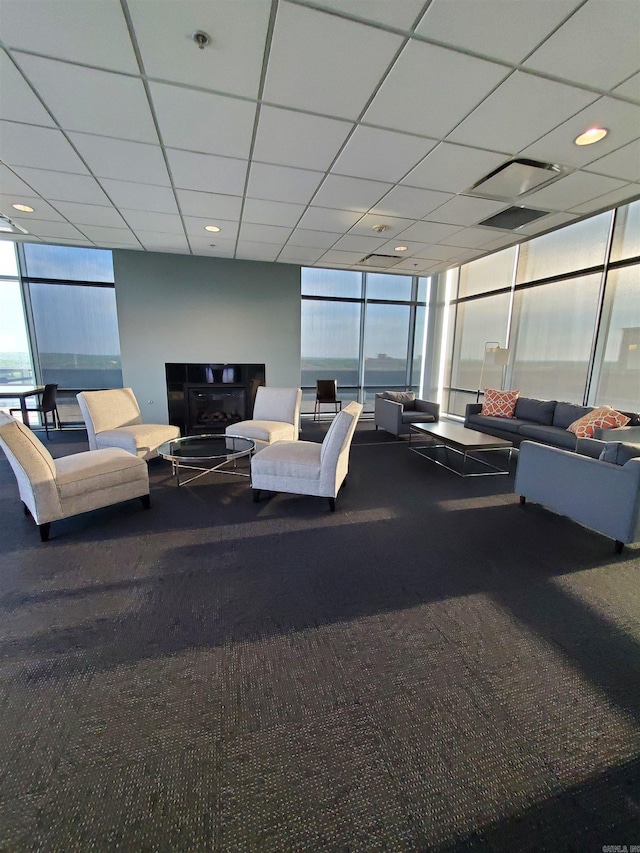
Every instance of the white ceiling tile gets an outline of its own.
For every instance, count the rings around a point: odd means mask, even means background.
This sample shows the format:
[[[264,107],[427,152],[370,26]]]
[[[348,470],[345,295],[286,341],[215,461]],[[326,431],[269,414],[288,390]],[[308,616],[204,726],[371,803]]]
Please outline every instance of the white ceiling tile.
[[[261,109],[253,155],[253,160],[275,164],[303,168],[322,170],[328,169],[353,126],[350,122],[340,121],[287,110],[263,106]],[[305,140],[304,144],[300,144],[300,140]]]
[[[136,229],[136,236],[144,248],[149,251],[164,251],[177,252],[185,254],[189,254],[190,248],[186,238],[177,234],[164,234],[153,231],[148,232],[143,230]]]
[[[574,172],[551,185],[527,196],[526,201],[526,206],[541,209],[568,211],[597,197],[618,189],[624,186],[625,182],[615,179],[585,172]]]
[[[319,0],[316,5],[357,17],[366,20],[393,26],[400,29],[409,30],[414,24],[424,5],[424,0],[404,0],[400,2],[384,3],[379,0]]]
[[[240,158],[249,158],[256,108],[256,103],[158,83],[150,83],[151,93],[163,142],[167,146],[200,152]]]
[[[428,244],[421,243],[416,241],[409,241],[400,237],[396,237],[392,240],[389,240],[380,247],[379,251],[384,254],[392,254],[396,251],[396,247],[402,245],[406,246],[407,248],[406,252],[402,252],[400,253],[403,258],[410,258],[414,255],[422,257],[425,249]]]
[[[407,258],[394,265],[391,271],[393,272],[404,271],[413,274],[425,272],[430,270],[439,265],[437,262],[430,259],[412,258]]]
[[[63,130],[73,130],[158,144],[158,140],[142,80],[110,72],[96,70],[38,57],[21,55],[20,62],[27,77],[47,105]],[[100,109],[96,109],[96,102],[100,104]]]
[[[295,203],[307,204],[313,195],[323,177],[323,173],[314,171],[293,169],[286,167],[254,163],[251,165],[247,193],[247,197]]]
[[[429,259],[433,261],[449,261],[460,256],[459,248],[453,246],[441,245],[427,245],[425,249],[415,253],[414,257],[424,259]]]
[[[264,90],[264,100],[271,103],[338,117],[354,119],[358,117],[375,87],[402,43],[402,38],[372,27],[358,24],[314,10],[285,3],[279,3]]]
[[[320,258],[324,251],[320,249],[312,249],[308,247],[302,247],[287,245],[283,249],[278,257],[278,261],[283,261],[310,265],[315,263]]]
[[[384,233],[385,240],[394,239],[394,235],[399,234],[414,223],[414,218],[402,218],[377,214],[365,214],[349,231],[350,234],[361,234],[371,237],[373,226],[384,225],[389,227]]]
[[[188,190],[177,190],[176,193],[183,215],[199,217],[209,217],[212,224],[216,224],[214,220],[218,218],[226,220],[233,220],[240,217],[242,199],[238,196],[234,196]]]
[[[415,168],[410,172],[402,182],[403,185],[458,193],[470,188],[474,183],[506,161],[504,155],[482,150],[442,142]]]
[[[183,235],[184,231],[180,217],[177,215],[137,210],[126,210],[122,209],[122,214],[128,225],[134,232],[138,230],[151,231],[155,231],[159,233],[178,234]]]
[[[392,185],[384,183],[355,178],[344,177],[335,175],[328,175],[313,199],[313,204],[318,206],[357,211],[365,213],[382,197],[388,192]]]
[[[240,227],[239,242],[261,242],[284,245],[289,237],[292,229],[273,225],[255,224],[242,222]]]
[[[79,133],[69,133],[70,138],[96,177],[168,186],[170,185],[169,178],[160,146]]]
[[[234,234],[233,239],[219,239],[219,235],[213,235],[202,237],[189,232],[189,225],[187,225],[189,243],[193,251],[206,252],[213,254],[225,253],[227,256],[231,256],[235,253],[237,230]]]
[[[18,219],[26,221],[30,219],[36,220],[57,221],[65,221],[66,217],[48,203],[41,198],[26,197],[23,202],[35,210],[31,213],[20,212],[11,207],[15,203],[20,203],[21,199],[12,194],[0,194],[0,195],[0,209],[5,215],[14,220]]]
[[[104,0],[89,2],[82,0],[27,0],[2,0],[1,38],[7,46],[88,65],[136,74],[139,70],[119,0]]]
[[[595,212],[606,209],[625,202],[633,198],[640,196],[640,184],[636,183],[634,184],[627,184],[620,188],[606,193],[587,202],[577,205],[571,209],[573,213],[580,215]]]
[[[248,165],[248,161],[244,160],[213,155],[195,153],[176,149],[166,148],[166,152],[174,183],[177,188],[197,190],[232,195],[242,195],[244,187]]]
[[[0,89],[0,115],[6,120],[42,125],[51,127],[56,125],[49,114],[5,52],[0,54],[0,78],[2,82]]]
[[[35,191],[52,200],[68,201],[109,206],[109,201],[98,183],[94,178],[87,175],[79,175],[61,172],[18,167],[19,174]]]
[[[366,123],[419,134],[433,138],[444,138],[510,71],[503,66],[466,56],[440,47],[413,41],[406,46],[366,112],[363,119]]]
[[[30,166],[38,168],[86,174],[87,170],[60,130],[2,121],[0,125],[0,159],[10,166]]]
[[[384,238],[369,236],[347,234],[339,239],[332,247],[334,250],[358,252],[362,254],[366,254],[379,251],[386,241]],[[393,255],[393,252],[388,253]]]
[[[123,246],[140,247],[140,243],[129,229],[111,228],[96,226],[86,225],[82,227],[82,233],[97,245],[102,246],[110,246],[114,245]]]
[[[270,5],[262,0],[190,0],[177,3],[173,0],[128,0],[128,7],[134,24],[146,74],[152,77],[250,97],[257,97],[270,12]],[[204,49],[199,49],[191,37],[193,33],[202,30],[210,35],[212,43]]]
[[[585,167],[585,171],[593,172],[630,181],[640,182],[640,138],[611,153],[597,159]]]
[[[332,173],[388,182],[396,183],[437,144],[435,140],[359,125],[356,129],[332,168]]]
[[[274,202],[255,199],[246,199],[243,211],[243,221],[248,223],[265,224],[294,227],[304,212],[306,206],[279,202]]]
[[[460,230],[461,229],[457,226],[431,222],[417,222],[401,232],[402,243],[408,240],[413,240],[424,243],[435,243],[446,238]]]
[[[437,209],[430,218],[439,222],[455,225],[472,225],[483,219],[496,213],[505,208],[505,203],[479,198],[469,197],[461,195],[453,198]]]
[[[416,29],[416,33],[432,39],[505,61],[518,63],[551,32],[578,6],[581,0],[538,0],[534,3],[518,2],[511,0],[456,0],[454,10],[450,0],[433,0]]]
[[[484,246],[489,242],[496,239],[500,235],[500,231],[487,228],[476,228],[470,227],[459,231],[442,241],[445,245],[450,246],[461,247],[473,249]]]
[[[12,220],[27,230],[31,234],[46,240],[54,240],[59,238],[82,239],[84,234],[67,222],[59,221],[31,220],[11,216]]]
[[[640,71],[619,86],[613,89],[612,92],[622,97],[627,97],[640,102]]]
[[[638,34],[640,30],[640,4],[634,0],[589,0],[561,27],[542,44],[524,64],[528,67],[564,78],[607,90],[617,85],[638,70]],[[628,39],[628,33],[636,33],[636,39]]]
[[[318,207],[310,207],[305,213],[300,221],[299,226],[304,229],[337,232],[343,233],[347,230],[359,220],[362,214],[357,212],[331,209]]]
[[[189,216],[184,216],[183,218],[187,234],[190,240],[194,239],[205,241],[209,244],[213,244],[222,246],[233,243],[235,246],[235,241],[238,235],[239,225],[238,221],[230,221],[217,219],[216,223],[221,230],[215,233],[205,231],[205,225],[211,224],[211,219]]]
[[[358,263],[362,258],[362,253],[358,252],[351,252],[335,250],[328,250],[321,258],[322,266],[326,263],[335,265],[348,266]]]
[[[514,154],[597,99],[597,95],[583,90],[521,72],[515,72],[450,134],[449,141],[480,146]],[[505,116],[513,119],[505,122]]]
[[[6,195],[10,194],[16,196],[15,200],[19,202],[21,197],[38,197],[38,191],[31,187],[28,182],[24,181],[4,164],[0,164],[0,192]],[[20,169],[20,175],[26,170]]]
[[[57,209],[67,218],[80,226],[85,225],[105,226],[111,228],[124,228],[126,225],[119,213],[112,207],[93,205],[71,202],[60,201],[56,203]]]
[[[275,261],[279,254],[282,248],[281,244],[274,245],[267,243],[247,241],[242,241],[238,243],[237,252],[238,256],[248,260]]]
[[[575,219],[577,215],[565,213],[556,213],[545,216],[517,229],[517,233],[513,233],[511,240],[516,241],[523,235],[531,235],[551,229],[560,227]],[[501,244],[498,240],[487,244],[487,248],[496,248]]]
[[[603,97],[522,151],[523,156],[541,159],[567,166],[580,167],[593,161],[596,157],[604,155],[637,138],[640,133],[640,107],[608,97]],[[591,146],[576,146],[572,141],[581,133],[594,126],[604,127],[609,130],[608,136]]]
[[[341,234],[324,231],[316,231],[300,228],[296,228],[289,239],[288,246],[295,246],[305,248],[315,248],[324,250],[330,248],[341,235]]]
[[[453,197],[451,194],[402,186],[398,186],[393,189],[373,208],[372,213],[376,214],[417,219],[423,218]]]
[[[102,179],[101,184],[105,191],[116,206],[133,210],[142,210],[163,213],[177,214],[178,211],[173,191],[167,187],[106,179]]]

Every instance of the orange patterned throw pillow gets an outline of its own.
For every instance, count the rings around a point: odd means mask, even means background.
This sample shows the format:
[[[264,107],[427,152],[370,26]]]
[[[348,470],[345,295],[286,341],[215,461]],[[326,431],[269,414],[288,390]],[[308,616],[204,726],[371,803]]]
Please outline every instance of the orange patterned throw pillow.
[[[567,430],[575,433],[577,438],[589,438],[593,437],[595,429],[603,428],[607,429],[621,427],[629,423],[630,418],[615,410],[610,406],[601,406],[591,411],[568,426]]]
[[[508,418],[513,418],[517,401],[519,394],[519,390],[513,390],[503,391],[492,389],[484,389],[484,400],[481,414],[490,416]]]

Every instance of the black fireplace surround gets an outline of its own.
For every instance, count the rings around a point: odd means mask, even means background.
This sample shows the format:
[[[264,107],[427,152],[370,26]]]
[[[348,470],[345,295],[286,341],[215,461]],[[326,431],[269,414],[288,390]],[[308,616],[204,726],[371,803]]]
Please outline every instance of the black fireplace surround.
[[[168,403],[169,423],[179,427],[182,435],[194,435],[224,432],[227,426],[252,417],[255,398],[258,387],[265,384],[265,364],[177,363],[166,363],[165,368]]]

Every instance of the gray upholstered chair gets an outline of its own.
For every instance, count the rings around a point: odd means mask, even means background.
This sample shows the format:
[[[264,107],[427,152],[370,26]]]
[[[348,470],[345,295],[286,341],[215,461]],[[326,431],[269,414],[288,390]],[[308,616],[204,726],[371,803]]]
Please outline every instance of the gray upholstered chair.
[[[240,436],[253,439],[256,443],[256,451],[260,451],[274,442],[283,440],[294,441],[299,437],[300,426],[301,388],[293,388],[260,386],[257,391],[252,419],[229,425],[225,430],[225,434]]]
[[[529,441],[521,442],[514,489],[523,505],[528,501],[535,502],[584,526],[614,539],[616,552],[620,554],[625,543],[640,542],[640,445],[598,441],[591,439],[578,439],[575,452]]]
[[[398,392],[386,391],[375,394],[374,422],[376,429],[381,428],[391,433],[397,437],[410,436],[410,423],[427,423],[439,421],[440,404],[416,398],[414,392]]]
[[[352,402],[335,416],[322,443],[303,441],[278,441],[260,451],[251,459],[251,473],[254,501],[259,502],[261,490],[318,496],[328,498],[331,510],[335,511],[335,498],[348,473],[349,453],[354,432],[363,406],[356,402]]]
[[[157,449],[162,443],[179,437],[180,431],[178,427],[165,424],[153,424],[143,423],[139,406],[131,387],[96,391],[83,391],[76,395],[86,425],[90,449],[94,450],[110,447],[118,447],[145,460],[157,457]]]
[[[147,464],[143,460],[119,448],[110,448],[74,454],[54,460],[47,449],[31,430],[7,414],[0,412],[0,444],[14,472],[26,514],[30,513],[39,528],[42,542],[48,540],[51,522],[134,498],[140,497],[146,509],[150,506]]]

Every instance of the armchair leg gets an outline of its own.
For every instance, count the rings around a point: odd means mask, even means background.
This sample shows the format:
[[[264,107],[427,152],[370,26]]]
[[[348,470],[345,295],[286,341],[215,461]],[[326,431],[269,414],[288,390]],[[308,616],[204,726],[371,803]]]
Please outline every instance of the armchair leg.
[[[614,549],[616,554],[620,554],[623,552],[624,544],[622,541],[616,540],[615,543]]]
[[[150,498],[150,494],[140,496],[140,499],[145,510],[150,509],[151,505]]]
[[[23,501],[23,511],[25,516],[29,516],[30,514],[30,512],[26,504]]]
[[[328,498],[330,510],[331,512],[335,512],[336,505],[335,502],[335,498],[331,497]]]
[[[525,505],[526,501],[526,497],[522,495],[519,498],[520,505]]]
[[[50,526],[50,522],[37,526],[39,527],[41,542],[46,542],[49,540]]]
[[[258,503],[260,502],[261,490],[257,489],[253,489],[253,501],[254,503]]]

